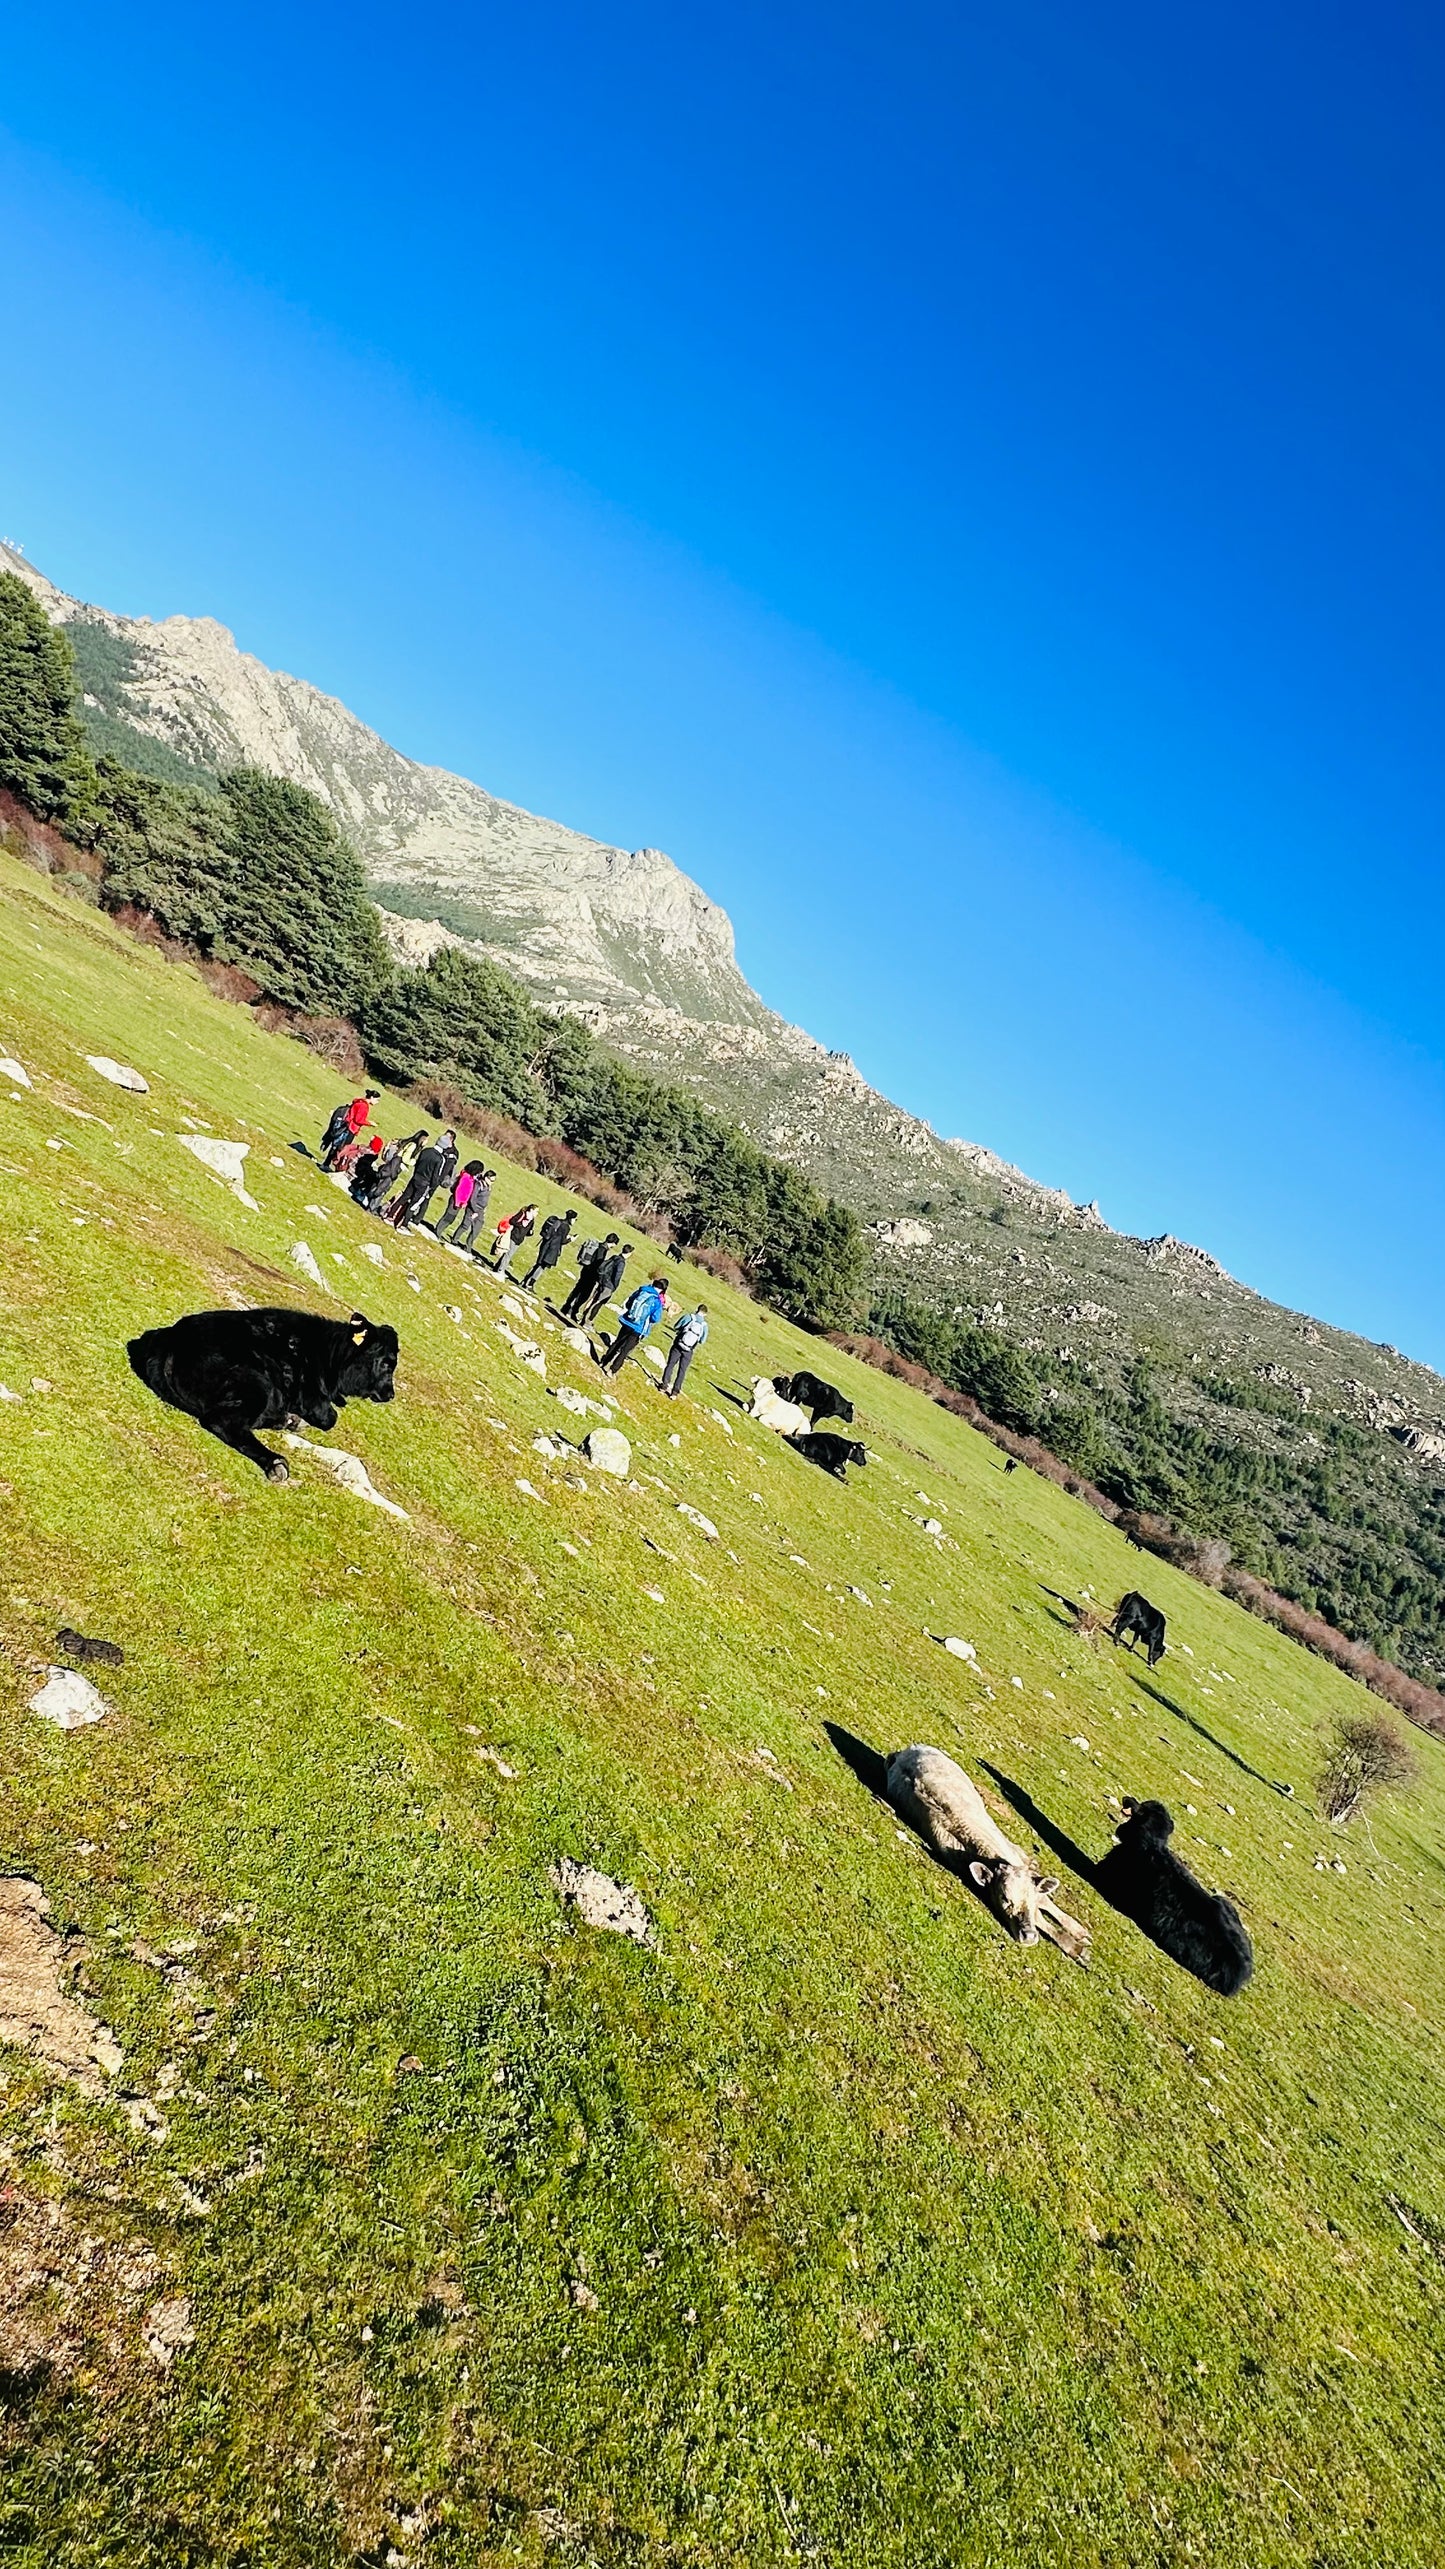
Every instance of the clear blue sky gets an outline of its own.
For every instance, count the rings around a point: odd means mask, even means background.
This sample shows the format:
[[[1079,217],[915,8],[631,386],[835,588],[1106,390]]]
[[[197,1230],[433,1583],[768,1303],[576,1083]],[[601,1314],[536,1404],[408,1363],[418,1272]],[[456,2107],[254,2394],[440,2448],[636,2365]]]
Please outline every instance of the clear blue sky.
[[[64,585],[126,611],[215,613],[247,647],[341,695],[400,746],[609,839],[663,845],[733,911],[744,966],[765,994],[942,1130],[982,1140],[1133,1230],[1193,1237],[1260,1289],[1445,1366],[1445,871],[1442,867],[1442,38],[1439,14],[1400,6],[979,7],[466,10],[73,4],[1,35],[0,265],[10,365],[0,420],[0,528]]]

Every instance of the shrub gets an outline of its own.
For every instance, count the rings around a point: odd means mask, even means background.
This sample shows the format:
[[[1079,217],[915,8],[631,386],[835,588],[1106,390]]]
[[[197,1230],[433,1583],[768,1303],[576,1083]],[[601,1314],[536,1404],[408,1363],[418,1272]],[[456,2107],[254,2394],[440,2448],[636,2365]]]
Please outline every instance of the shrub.
[[[1345,1826],[1373,1793],[1411,1782],[1417,1767],[1409,1746],[1383,1714],[1367,1713],[1341,1719],[1317,1786],[1324,1815],[1332,1825]]]

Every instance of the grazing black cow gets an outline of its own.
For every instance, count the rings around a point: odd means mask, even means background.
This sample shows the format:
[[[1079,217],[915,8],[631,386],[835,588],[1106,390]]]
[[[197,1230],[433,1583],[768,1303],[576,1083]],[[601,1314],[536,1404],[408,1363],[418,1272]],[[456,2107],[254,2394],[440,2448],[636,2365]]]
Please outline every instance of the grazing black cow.
[[[866,1447],[858,1440],[847,1440],[831,1434],[803,1433],[786,1440],[799,1454],[846,1482],[846,1464],[867,1465]]]
[[[1226,1896],[1207,1890],[1168,1843],[1174,1824],[1167,1807],[1156,1801],[1135,1802],[1126,1798],[1115,1841],[1095,1870],[1096,1887],[1111,1905],[1133,1920],[1160,1949],[1219,1994],[1233,1995],[1245,1986],[1253,1971],[1253,1946],[1236,1907]]]
[[[1130,1591],[1120,1601],[1111,1630],[1111,1636],[1117,1643],[1127,1639],[1132,1650],[1136,1636],[1146,1644],[1148,1666],[1153,1669],[1166,1649],[1166,1620],[1164,1614],[1139,1593]]]
[[[846,1424],[852,1424],[855,1416],[854,1405],[835,1388],[807,1370],[774,1379],[773,1388],[780,1397],[809,1411],[815,1424],[821,1419],[836,1418]]]
[[[336,1426],[339,1409],[350,1398],[391,1401],[399,1346],[395,1329],[354,1312],[348,1322],[332,1321],[301,1310],[273,1309],[192,1313],[170,1326],[145,1332],[128,1343],[133,1372],[159,1397],[197,1420],[205,1429],[259,1467],[275,1483],[290,1477],[282,1458],[257,1442],[254,1430],[307,1423],[324,1431]]]

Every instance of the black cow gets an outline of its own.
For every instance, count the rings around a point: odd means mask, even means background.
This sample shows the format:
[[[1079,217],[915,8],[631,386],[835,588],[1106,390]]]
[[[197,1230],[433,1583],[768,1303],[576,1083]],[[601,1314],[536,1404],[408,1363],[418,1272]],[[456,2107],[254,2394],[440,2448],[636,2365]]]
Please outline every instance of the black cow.
[[[1135,1802],[1126,1798],[1115,1841],[1095,1870],[1096,1887],[1111,1905],[1133,1920],[1160,1949],[1219,1994],[1232,1995],[1244,1987],[1253,1972],[1253,1949],[1235,1904],[1223,1895],[1206,1889],[1168,1843],[1174,1824],[1167,1807],[1156,1801]]]
[[[350,1398],[391,1401],[399,1346],[395,1329],[354,1312],[348,1322],[332,1321],[300,1310],[270,1309],[192,1313],[170,1326],[145,1332],[128,1343],[132,1371],[160,1398],[199,1421],[205,1429],[259,1467],[275,1483],[290,1477],[283,1459],[256,1441],[254,1430],[307,1423],[324,1431],[336,1426],[339,1409]]]
[[[855,1416],[854,1405],[835,1388],[805,1370],[775,1379],[773,1387],[780,1397],[808,1410],[816,1424],[819,1419],[835,1418],[852,1425]]]
[[[846,1465],[850,1463],[861,1467],[867,1464],[866,1446],[855,1440],[847,1440],[831,1434],[803,1433],[785,1440],[803,1457],[827,1470],[841,1480],[846,1481]]]
[[[1162,1611],[1156,1608],[1140,1593],[1131,1591],[1120,1602],[1111,1630],[1111,1636],[1117,1643],[1127,1639],[1132,1650],[1136,1636],[1146,1644],[1148,1666],[1153,1669],[1166,1649],[1166,1620]]]

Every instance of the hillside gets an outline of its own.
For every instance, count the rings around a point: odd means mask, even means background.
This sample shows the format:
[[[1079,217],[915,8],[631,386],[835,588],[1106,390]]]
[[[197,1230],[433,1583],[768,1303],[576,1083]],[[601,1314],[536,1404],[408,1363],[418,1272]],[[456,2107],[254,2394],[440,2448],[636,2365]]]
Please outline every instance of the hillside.
[[[500,802],[469,782],[410,762],[314,687],[265,669],[210,619],[127,620],[62,595],[19,557],[6,553],[74,641],[95,742],[177,774],[208,775],[239,759],[291,776],[328,800],[361,851],[399,956],[418,964],[443,940],[467,944],[507,964],[545,1004],[579,1013],[615,1054],[687,1086],[856,1210],[869,1226],[878,1324],[889,1330],[897,1298],[988,1325],[1023,1349],[1039,1381],[1037,1431],[1116,1495],[1229,1541],[1241,1563],[1438,1687],[1445,1682],[1445,1382],[1398,1354],[1269,1303],[1189,1243],[1131,1239],[969,1142],[945,1140],[871,1089],[846,1056],[832,1055],[766,1008],[738,971],[727,917],[660,852],[612,849]],[[1157,1402],[1169,1432],[1155,1437],[1140,1404]]]
[[[328,1187],[306,1155],[337,1093],[319,1062],[26,869],[0,857],[0,1046],[30,1081],[0,1083],[0,1161],[12,1219],[0,1328],[5,1875],[39,1882],[79,2001],[117,2047],[66,2080],[5,2036],[0,2301],[6,2551],[17,2567],[467,2569],[555,2560],[609,2569],[980,2569],[1022,2558],[1048,2569],[1436,2569],[1444,2537],[1445,2186],[1441,2183],[1445,1744],[1421,1739],[1419,1782],[1341,1839],[1314,1818],[1311,1789],[1331,1723],[1369,1700],[1335,1672],[1163,1563],[1147,1567],[1172,1643],[1158,1671],[1074,1635],[1063,1601],[1137,1585],[1140,1561],[1112,1528],[907,1389],[834,1356],[872,1457],[843,1489],[740,1415],[746,1378],[818,1356],[816,1343],[711,1282],[714,1336],[675,1408],[633,1367],[616,1400],[634,1455],[627,1483],[535,1445],[583,1431],[556,1393],[602,1387],[536,1306],[545,1377],[519,1360],[496,1286],[423,1236],[396,1242]],[[282,1490],[150,1398],[125,1366],[126,1337],[189,1308],[274,1300],[394,1322],[403,1346],[395,1404],[351,1407],[334,1435],[406,1517],[366,1508],[303,1455]],[[869,1756],[914,1738],[952,1748],[1051,1867],[1094,1940],[1089,1966],[1016,1946],[869,1793]],[[1192,1863],[1240,1899],[1259,1959],[1243,1997],[1215,2000],[1103,1903],[1090,1878],[1125,1792],[1168,1799]],[[124,1644],[94,1727],[59,1733],[26,1709],[62,1623]],[[636,1887],[655,1926],[650,1950],[579,1924],[548,1880],[568,1855]],[[246,1142],[248,1206],[179,1145],[197,1132]],[[109,1086],[88,1055],[136,1065],[147,1094]],[[497,1204],[559,1191],[504,1167]],[[290,1254],[304,1240],[329,1283],[308,1286]],[[382,1099],[383,1129],[411,1128],[410,1101]]]

